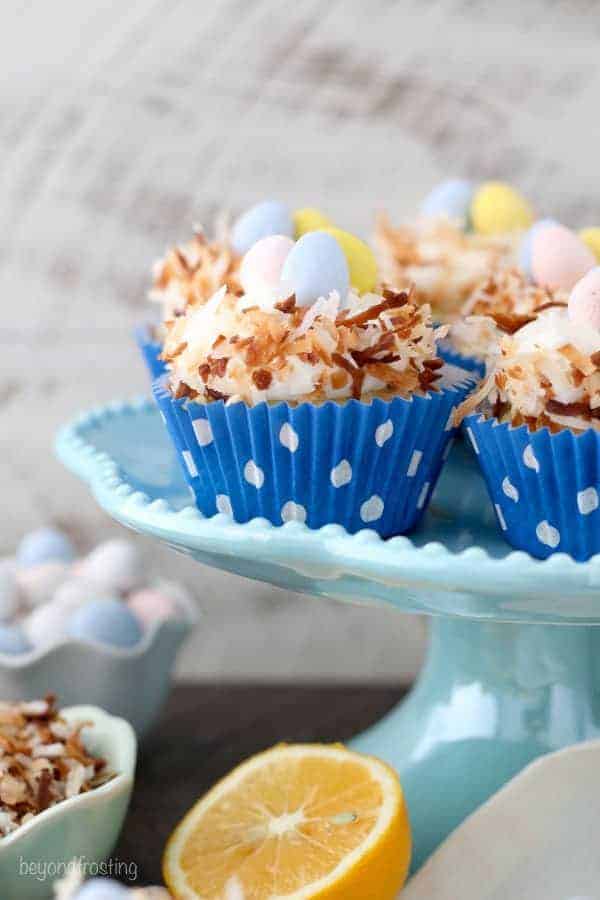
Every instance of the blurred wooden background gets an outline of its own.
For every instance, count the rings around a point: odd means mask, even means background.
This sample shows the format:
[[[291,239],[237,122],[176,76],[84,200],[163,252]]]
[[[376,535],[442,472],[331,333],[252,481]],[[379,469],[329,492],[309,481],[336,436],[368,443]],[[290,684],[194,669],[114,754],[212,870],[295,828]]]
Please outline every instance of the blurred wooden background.
[[[426,188],[448,173],[503,177],[520,185],[542,211],[578,225],[600,224],[595,187],[600,145],[598,118],[600,20],[594,0],[482,3],[471,0],[331,0],[212,0],[83,0],[3,2],[0,35],[0,291],[2,305],[0,387],[0,553],[9,553],[20,533],[45,520],[69,526],[83,547],[115,529],[79,485],[51,456],[55,429],[78,410],[146,390],[145,376],[130,340],[130,327],[144,314],[149,265],[170,240],[185,237],[192,222],[209,222],[219,206],[239,208],[270,195],[297,205],[319,205],[345,226],[368,235],[375,209],[386,207],[395,215],[412,212]],[[419,662],[423,627],[397,614],[316,602],[211,572],[162,550],[158,558],[165,573],[182,575],[193,585],[207,614],[196,639],[182,660],[182,671],[203,676],[383,678],[407,676]]]

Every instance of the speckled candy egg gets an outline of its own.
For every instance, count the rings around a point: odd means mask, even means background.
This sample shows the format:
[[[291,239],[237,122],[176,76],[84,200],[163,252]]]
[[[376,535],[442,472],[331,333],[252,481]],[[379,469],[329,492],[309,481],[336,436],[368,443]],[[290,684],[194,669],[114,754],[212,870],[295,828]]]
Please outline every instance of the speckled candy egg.
[[[574,287],[569,297],[568,310],[569,318],[574,322],[584,327],[600,331],[600,267],[596,266],[587,273]]]
[[[534,237],[545,228],[559,224],[553,219],[547,218],[536,221],[525,233],[521,239],[519,246],[519,266],[524,273],[530,278],[532,278],[532,272],[531,268],[532,260],[532,250]]]
[[[340,245],[345,255],[349,271],[349,278],[352,286],[360,295],[374,290],[377,280],[377,264],[374,254],[367,244],[354,235],[337,228],[326,228],[326,232],[334,237]]]
[[[112,539],[100,544],[84,559],[80,563],[77,568],[79,574],[109,592],[127,592],[139,585],[143,577],[142,563],[139,553],[133,544],[125,540],[119,539]]]
[[[231,243],[235,252],[240,255],[245,254],[255,243],[263,238],[274,235],[282,235],[292,238],[294,234],[294,226],[291,214],[285,205],[277,201],[268,200],[257,204],[249,209],[237,219],[233,226],[231,234]]]
[[[471,181],[463,179],[451,179],[443,182],[433,188],[423,201],[421,208],[421,214],[426,217],[432,217],[445,216],[452,219],[461,221],[464,225],[468,224],[471,203],[475,192],[475,186]]]
[[[75,610],[69,617],[66,628],[67,633],[70,637],[81,640],[95,642],[123,648],[132,647],[140,641],[142,636],[142,631],[137,619],[124,603],[114,598],[92,600]]]
[[[573,231],[560,224],[556,223],[540,229],[533,235],[531,246],[531,276],[539,286],[570,291],[579,279],[595,266],[596,259],[590,250]]]
[[[22,628],[18,625],[14,625],[0,624],[0,654],[16,655],[25,653],[32,649],[30,644]]]
[[[501,182],[490,181],[482,184],[476,191],[471,202],[470,217],[474,230],[485,235],[500,234],[527,228],[531,226],[534,218],[533,211],[527,200],[518,192],[510,186]]]
[[[160,590],[152,588],[148,588],[136,592],[130,595],[127,601],[127,605],[145,629],[157,622],[177,616],[178,612],[177,603],[175,599]]]
[[[58,562],[48,562],[26,568],[18,569],[16,573],[18,588],[26,606],[35,607],[50,601],[56,591],[68,576],[70,567],[64,563]]]
[[[42,528],[25,534],[18,547],[16,554],[16,560],[19,566],[27,567],[49,562],[71,562],[75,556],[75,550],[69,538],[61,532],[52,528]]]
[[[294,245],[291,238],[281,235],[273,235],[262,239],[252,246],[243,258],[240,268],[240,283],[245,292],[251,294],[273,291],[280,283],[282,269],[286,259]]]
[[[133,894],[124,886],[112,879],[104,878],[92,878],[83,884],[75,894],[73,900],[131,900]]]
[[[342,299],[346,297],[349,287],[349,270],[345,255],[338,241],[330,234],[324,231],[313,231],[300,238],[288,255],[281,273],[283,281],[295,295],[297,304],[301,306],[309,306],[322,296],[327,296],[333,291],[337,291]]]
[[[579,231],[578,236],[582,240],[595,256],[597,262],[600,262],[600,227],[588,227]]]
[[[326,229],[333,226],[333,222],[324,214],[319,209],[307,207],[296,210],[293,214],[294,232],[297,239],[303,235],[312,231]]]
[[[19,603],[19,592],[17,584],[16,575],[13,561],[9,559],[2,559],[0,562],[0,622],[8,621],[13,618],[18,609]]]

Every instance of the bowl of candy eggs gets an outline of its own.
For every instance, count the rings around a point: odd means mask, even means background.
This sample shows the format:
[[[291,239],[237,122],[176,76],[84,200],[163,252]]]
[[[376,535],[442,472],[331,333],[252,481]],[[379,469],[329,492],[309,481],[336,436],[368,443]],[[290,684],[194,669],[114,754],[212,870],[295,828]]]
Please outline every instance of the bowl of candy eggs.
[[[128,541],[116,538],[100,544],[84,557],[78,557],[68,536],[53,528],[42,528],[23,536],[14,557],[0,559],[0,695],[5,700],[27,699],[43,695],[50,687],[66,705],[93,704],[129,721],[140,738],[153,726],[166,699],[177,652],[197,620],[193,603],[182,585],[149,579],[135,545]]]

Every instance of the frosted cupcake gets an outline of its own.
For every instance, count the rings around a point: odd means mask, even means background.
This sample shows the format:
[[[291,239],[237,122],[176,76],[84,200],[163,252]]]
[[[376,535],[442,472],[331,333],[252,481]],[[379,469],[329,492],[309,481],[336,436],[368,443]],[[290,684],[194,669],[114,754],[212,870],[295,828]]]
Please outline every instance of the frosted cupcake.
[[[514,265],[517,261],[520,235],[534,220],[528,203],[510,186],[491,181],[478,186],[468,181],[457,180],[442,183],[424,201],[418,219],[394,227],[386,216],[380,216],[376,225],[375,240],[382,279],[399,289],[414,282],[416,301],[430,303],[436,319],[447,321],[455,317],[477,284],[498,268]]]
[[[191,307],[201,306],[223,285],[232,293],[240,292],[239,269],[242,256],[257,240],[276,233],[288,236],[300,235],[312,227],[331,226],[329,219],[316,210],[308,208],[292,212],[285,204],[272,200],[267,200],[254,205],[237,218],[230,228],[224,216],[218,217],[213,238],[209,239],[202,229],[196,229],[190,240],[169,250],[153,267],[153,280],[148,299],[157,306],[157,313],[152,320],[136,329],[136,339],[152,376],[160,375],[164,370],[164,363],[160,358],[167,325]]]
[[[541,558],[561,550],[582,561],[600,551],[600,516],[598,512],[600,483],[600,269],[595,268],[577,283],[570,296],[568,308],[555,306],[539,312],[536,318],[501,339],[499,357],[483,384],[462,406],[456,419],[466,415],[465,424],[485,477],[498,520],[510,543]]]
[[[240,267],[241,297],[221,288],[204,307],[191,308],[168,326],[164,355],[169,370],[167,378],[155,383],[155,394],[181,457],[199,508],[207,515],[227,511],[240,523],[261,515],[278,525],[292,519],[313,527],[337,522],[352,532],[370,526],[384,536],[404,532],[415,524],[429,499],[452,434],[451,413],[472,385],[466,372],[446,367],[436,354],[436,340],[446,332],[433,326],[429,306],[417,306],[407,292],[375,291],[376,269],[368,247],[355,237],[336,230],[310,232],[295,243],[283,235],[260,240],[245,257]]]

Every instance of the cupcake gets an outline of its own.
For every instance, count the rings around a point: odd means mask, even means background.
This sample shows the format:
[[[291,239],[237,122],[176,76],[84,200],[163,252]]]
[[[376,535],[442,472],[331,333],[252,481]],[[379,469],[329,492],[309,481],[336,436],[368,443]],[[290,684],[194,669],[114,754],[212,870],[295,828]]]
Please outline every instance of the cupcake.
[[[533,218],[529,205],[519,194],[507,185],[492,181],[478,186],[466,181],[458,180],[443,183],[433,190],[421,206],[420,216],[415,220],[394,227],[386,216],[380,216],[376,225],[375,240],[382,279],[399,290],[414,282],[416,301],[430,303],[436,320],[445,321],[454,318],[477,284],[497,268],[516,264],[520,235],[531,223]]]
[[[164,352],[169,374],[154,383],[155,395],[201,511],[207,516],[224,511],[241,523],[260,515],[277,525],[294,519],[314,528],[337,522],[351,532],[370,526],[384,536],[405,532],[417,522],[431,494],[452,434],[451,413],[473,384],[466,372],[445,366],[437,356],[436,342],[446,331],[433,326],[429,305],[417,305],[407,291],[375,290],[376,270],[368,247],[353,236],[333,229],[308,232],[295,243],[282,234],[257,242],[245,256],[240,266],[241,296],[222,287],[204,306],[192,307],[167,325]]]
[[[554,307],[567,308],[568,293],[536,285],[517,267],[499,269],[479,280],[462,306],[459,314],[450,325],[447,338],[440,347],[441,356],[470,370],[477,370],[482,376],[488,367],[494,363],[503,333],[513,332],[529,322],[539,312]]]
[[[600,469],[600,268],[595,268],[574,286],[567,306],[553,306],[543,310],[525,324],[501,338],[498,358],[480,388],[460,406],[455,422],[465,416],[465,426],[483,472],[500,526],[510,544],[543,559],[554,552],[564,552],[581,561],[600,551],[600,517],[599,509]]]
[[[191,307],[201,306],[223,285],[232,293],[240,292],[239,269],[242,256],[259,240],[270,235],[299,236],[308,231],[333,225],[328,217],[315,208],[304,208],[291,212],[285,204],[272,200],[267,200],[258,203],[241,214],[230,227],[223,215],[217,220],[214,239],[209,240],[201,228],[197,228],[190,240],[169,250],[164,257],[156,262],[153,269],[153,280],[148,299],[158,307],[158,313],[151,321],[136,328],[136,339],[152,378],[162,374],[165,368],[164,361],[160,358],[167,325]]]

